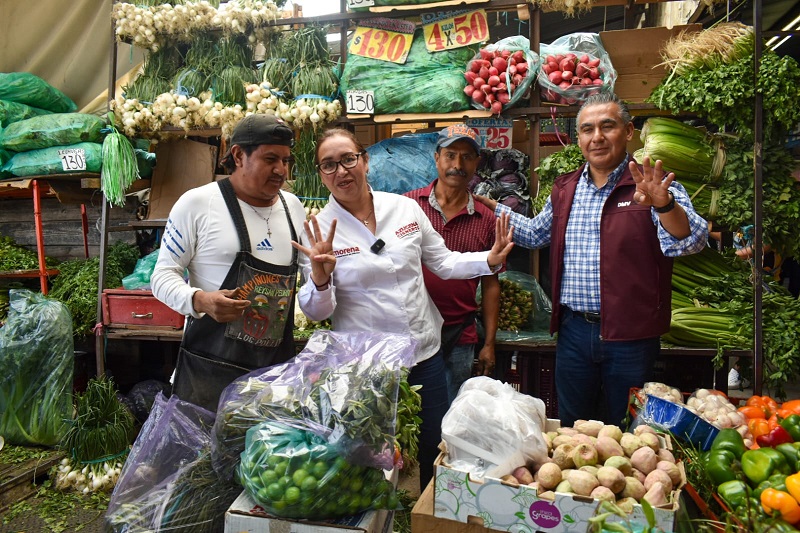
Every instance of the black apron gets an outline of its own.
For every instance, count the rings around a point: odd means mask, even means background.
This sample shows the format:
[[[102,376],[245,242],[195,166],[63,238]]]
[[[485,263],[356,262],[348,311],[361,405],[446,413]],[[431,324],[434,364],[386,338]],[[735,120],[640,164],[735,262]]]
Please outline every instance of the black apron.
[[[240,243],[240,249],[220,289],[242,289],[240,299],[248,299],[252,302],[241,318],[229,323],[219,323],[207,314],[198,319],[188,317],[179,351],[172,393],[182,399],[215,412],[222,390],[237,378],[253,370],[285,362],[295,355],[293,336],[293,322],[297,269],[297,250],[293,248],[291,265],[274,265],[258,259],[251,254],[250,239],[240,207],[230,181],[226,178],[217,182],[235,225]],[[292,240],[298,241],[285,198],[279,193],[288,220]]]

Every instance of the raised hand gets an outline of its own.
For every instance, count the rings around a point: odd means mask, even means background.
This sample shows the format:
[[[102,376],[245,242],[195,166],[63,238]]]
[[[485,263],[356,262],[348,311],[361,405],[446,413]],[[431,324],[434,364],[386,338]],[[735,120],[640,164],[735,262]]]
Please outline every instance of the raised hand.
[[[496,235],[495,242],[491,250],[487,259],[489,266],[493,268],[505,262],[508,255],[513,247],[513,228],[509,224],[510,216],[506,213],[502,213],[496,220]]]
[[[663,165],[661,160],[657,160],[652,167],[650,157],[645,155],[641,171],[636,163],[632,161],[628,164],[633,178],[636,183],[636,189],[633,196],[633,200],[639,204],[649,206],[662,207],[666,205],[670,202],[669,185],[673,182],[675,177],[673,173],[665,173],[663,169]]]
[[[309,257],[312,269],[311,278],[315,285],[320,286],[325,285],[329,280],[336,263],[336,257],[332,254],[333,248],[332,244],[335,234],[337,219],[332,221],[327,237],[322,236],[316,216],[312,215],[310,221],[304,221],[304,227],[309,247],[304,246],[292,240],[292,246]]]

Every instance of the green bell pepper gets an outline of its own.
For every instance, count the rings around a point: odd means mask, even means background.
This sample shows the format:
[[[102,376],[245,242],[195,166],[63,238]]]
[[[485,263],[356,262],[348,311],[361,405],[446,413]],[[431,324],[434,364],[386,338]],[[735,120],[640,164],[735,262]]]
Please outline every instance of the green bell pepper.
[[[753,450],[748,450],[743,454],[741,459],[742,469],[746,478],[749,480],[752,486],[756,486],[760,483],[768,479],[772,474],[783,474],[788,475],[792,473],[784,455],[780,452],[772,448],[761,448]]]
[[[717,491],[720,497],[727,503],[731,510],[734,510],[743,504],[744,504],[748,496],[749,489],[743,481],[739,480],[731,480],[723,483],[717,487]]]
[[[796,414],[792,414],[781,420],[779,424],[782,428],[786,430],[795,442],[800,442],[800,415]]]
[[[800,442],[796,442],[792,443],[787,443],[781,444],[775,447],[776,450],[783,454],[793,472],[797,472],[800,471]]]
[[[740,459],[747,448],[744,443],[743,437],[737,430],[730,428],[725,428],[720,431],[712,442],[710,450],[727,450],[732,451],[736,459]]]
[[[725,449],[711,449],[706,456],[705,466],[709,479],[713,482],[716,487],[726,482],[738,479],[735,464],[737,461],[733,451]]]
[[[782,474],[773,474],[767,480],[760,482],[753,491],[752,495],[760,501],[761,493],[767,488],[772,488],[780,491],[787,492],[786,483],[786,475]]]

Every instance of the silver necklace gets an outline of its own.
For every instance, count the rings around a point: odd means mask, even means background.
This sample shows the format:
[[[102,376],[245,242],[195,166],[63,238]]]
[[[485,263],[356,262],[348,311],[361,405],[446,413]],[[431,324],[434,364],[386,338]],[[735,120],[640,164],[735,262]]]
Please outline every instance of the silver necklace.
[[[250,204],[248,205],[256,215],[263,220],[264,220],[267,226],[267,230],[268,238],[271,238],[271,231],[269,222],[274,204],[274,201],[273,204],[269,206],[269,212],[266,218]]]

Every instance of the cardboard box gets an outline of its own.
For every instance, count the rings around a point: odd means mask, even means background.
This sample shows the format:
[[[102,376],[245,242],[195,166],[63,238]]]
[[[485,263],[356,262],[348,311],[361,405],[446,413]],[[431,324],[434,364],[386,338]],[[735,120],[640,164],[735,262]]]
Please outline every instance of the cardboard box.
[[[433,515],[437,518],[468,524],[482,523],[484,528],[501,531],[521,530],[554,533],[573,531],[586,531],[589,525],[588,519],[597,515],[601,504],[600,500],[569,494],[555,493],[553,498],[540,498],[533,487],[508,484],[491,477],[476,478],[467,472],[454,469],[445,462],[445,454],[441,453],[435,463],[435,490]],[[685,473],[680,463],[682,483],[672,492],[669,505],[654,509],[656,526],[667,532],[673,531],[676,523],[681,489],[686,482]],[[636,505],[632,514],[626,518],[633,524],[648,524],[642,506]],[[546,430],[550,430],[559,422],[548,418]],[[669,440],[661,439],[661,446],[669,449]],[[608,521],[622,521],[622,517],[612,517]],[[464,533],[478,533],[468,528]]]
[[[600,32],[600,38],[618,75],[615,85],[615,92],[621,99],[633,103],[642,103],[667,74],[667,68],[662,65],[661,50],[667,40],[685,30],[691,32],[702,30],[702,26],[697,24],[682,26],[676,26],[671,29],[663,27],[622,30]]]
[[[413,508],[411,514],[411,533],[487,533],[491,531],[479,524],[467,523],[463,523],[434,516],[434,482],[432,481],[423,492]]]
[[[340,533],[353,532],[376,533],[388,533],[392,531],[393,513],[386,510],[369,511],[331,521],[313,521],[282,519],[267,514],[264,509],[255,503],[244,490],[228,509],[225,516],[225,533]]]
[[[166,220],[173,205],[180,196],[188,190],[214,181],[217,153],[217,147],[207,144],[184,139],[162,141],[156,145],[156,165],[153,172],[147,220],[152,221]]]

